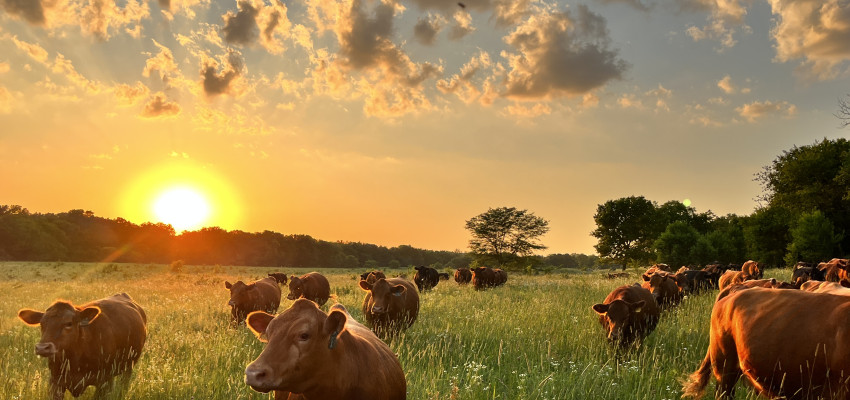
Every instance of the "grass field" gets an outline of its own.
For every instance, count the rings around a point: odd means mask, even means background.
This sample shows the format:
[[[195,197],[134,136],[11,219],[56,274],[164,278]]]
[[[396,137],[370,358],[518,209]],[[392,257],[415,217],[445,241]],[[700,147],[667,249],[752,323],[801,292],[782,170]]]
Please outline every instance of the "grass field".
[[[591,305],[602,301],[613,288],[639,280],[637,270],[628,278],[610,280],[601,278],[601,273],[574,272],[543,275],[511,274],[505,287],[480,292],[444,280],[431,292],[422,294],[418,321],[389,345],[398,355],[408,381],[408,399],[673,399],[681,397],[680,381],[696,369],[706,352],[711,305],[716,292],[686,298],[679,307],[664,314],[657,328],[639,348],[618,356],[608,345]],[[272,396],[254,392],[244,382],[244,369],[260,352],[263,345],[244,327],[229,327],[228,293],[223,281],[252,280],[281,269],[245,267],[214,267],[186,266],[181,273],[172,273],[167,265],[68,263],[0,263],[0,399],[39,399],[47,397],[47,361],[36,356],[33,349],[40,336],[39,329],[26,326],[16,317],[19,308],[45,309],[58,298],[79,304],[119,292],[127,292],[147,311],[149,336],[142,357],[122,398],[145,399],[268,399]],[[357,271],[323,270],[331,285],[331,291],[356,319],[363,321],[360,311],[364,293],[357,285]],[[787,280],[790,272],[770,269],[765,275]],[[737,400],[756,397],[748,390],[738,390]],[[389,277],[402,273],[412,278],[413,270],[387,271]],[[285,287],[280,312],[290,305]],[[90,387],[81,398],[93,398],[94,389]],[[310,271],[285,269],[291,275]]]

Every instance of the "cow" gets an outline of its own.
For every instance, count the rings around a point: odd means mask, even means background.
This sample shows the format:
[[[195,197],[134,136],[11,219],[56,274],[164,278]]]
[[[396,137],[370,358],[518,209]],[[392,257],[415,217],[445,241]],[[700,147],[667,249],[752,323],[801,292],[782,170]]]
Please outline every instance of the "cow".
[[[593,305],[592,309],[599,315],[599,321],[605,331],[608,342],[620,348],[626,348],[637,340],[641,340],[653,331],[657,324],[660,315],[660,311],[654,298],[650,291],[638,285],[638,284],[621,286],[613,290],[602,303]]]
[[[301,298],[305,298],[314,302],[321,306],[326,303],[330,296],[330,287],[328,281],[324,276],[317,272],[310,272],[300,277],[290,276],[289,288],[290,292],[287,296],[287,299],[294,300]]]
[[[747,281],[736,283],[726,287],[718,293],[715,302],[718,301],[727,296],[738,291],[757,287],[773,289],[798,289],[795,285],[787,282],[777,281],[773,278],[768,279],[748,280]]]
[[[763,269],[759,263],[753,260],[749,260],[743,264],[741,268],[742,272],[751,279],[762,279],[763,275]]]
[[[809,263],[800,261],[796,263],[793,268],[791,282],[799,286],[810,280],[821,281],[825,281],[825,275],[823,271]]]
[[[420,292],[429,291],[438,284],[439,280],[439,274],[436,269],[430,267],[422,266],[415,267],[416,272],[414,276],[414,281],[417,287]]]
[[[701,398],[712,373],[717,380],[715,396],[719,399],[730,399],[734,397],[735,384],[743,375],[760,395],[770,398],[808,399],[812,398],[845,399],[850,391],[847,378],[850,373],[850,344],[846,339],[850,333],[850,325],[846,324],[850,302],[847,297],[796,290],[776,290],[760,288],[737,291],[715,303],[712,311],[708,351],[704,360],[683,386],[683,397]]]
[[[725,265],[717,263],[713,263],[715,264],[710,264],[701,269],[706,272],[708,278],[714,288],[719,288],[719,279],[726,271],[730,269],[730,265]]]
[[[850,260],[834,258],[828,262],[824,263],[823,262],[818,264],[817,269],[824,273],[824,280],[834,282],[838,282],[842,280],[850,280],[850,276],[848,276],[848,271]]]
[[[268,273],[268,276],[273,278],[278,284],[287,284],[287,282],[288,278],[286,273]]]
[[[687,282],[687,288],[686,293],[699,293],[710,289],[714,286],[708,272],[703,270],[694,270],[688,269],[682,270],[680,269],[676,274],[683,277]]]
[[[671,272],[670,267],[666,264],[658,263],[660,264],[655,264],[651,266],[645,271],[643,275],[648,276],[650,276],[655,273],[659,271],[667,272]]]
[[[844,281],[838,282],[818,281],[810,280],[800,285],[800,290],[816,293],[828,293],[847,296],[850,296],[850,282]]]
[[[725,288],[731,285],[737,284],[754,278],[743,271],[728,270],[719,278],[719,288],[721,291]]]
[[[261,353],[245,370],[245,382],[254,390],[265,393],[274,390],[276,400],[402,400],[406,399],[406,383],[405,376],[397,357],[388,346],[371,331],[351,317],[341,304],[336,304],[330,308],[330,313],[326,314],[314,302],[299,298],[288,309],[276,316],[259,311],[248,314],[247,325],[259,339],[267,344]]]
[[[447,280],[451,277],[450,276],[448,273],[444,273],[440,272],[442,273],[438,273],[439,280]]]
[[[480,290],[488,288],[495,287],[497,280],[496,274],[494,270],[488,267],[477,267],[472,270],[472,282],[473,286],[476,290]]]
[[[138,361],[146,340],[146,313],[125,292],[77,306],[67,301],[56,301],[44,312],[27,309],[20,309],[17,316],[28,325],[41,327],[41,339],[35,347],[36,354],[47,359],[50,372],[49,391],[51,400],[62,400],[66,391],[70,391],[73,397],[79,397],[88,386],[96,386],[97,397],[112,384],[113,378],[120,375],[123,382],[128,383],[134,364]]]
[[[493,270],[495,277],[495,282],[494,286],[499,286],[504,285],[507,281],[508,277],[507,272],[501,269],[497,268],[498,269],[493,269]]]
[[[360,276],[361,280],[364,280],[370,283],[374,283],[376,281],[381,278],[386,279],[386,275],[381,271],[373,270],[373,271],[362,273]]]
[[[681,290],[677,284],[675,277],[667,273],[659,272],[655,272],[651,276],[643,275],[644,284],[640,285],[651,293],[659,307],[665,308],[677,305],[681,300]]]
[[[388,279],[379,279],[372,284],[362,279],[359,284],[362,289],[367,292],[363,302],[362,311],[365,320],[372,328],[379,337],[388,337],[402,330],[409,328],[415,321],[418,315],[419,307],[419,295],[413,284],[405,279],[401,278],[392,278]]]
[[[261,310],[271,312],[275,312],[279,306],[281,298],[281,290],[276,279],[272,277],[268,277],[263,279],[246,284],[240,280],[232,284],[228,281],[225,281],[225,288],[230,291],[230,299],[227,304],[231,307],[231,322],[238,324],[244,321],[246,316],[251,312]]]
[[[457,268],[454,274],[455,281],[459,284],[466,284],[470,282],[472,278],[472,273],[469,268]]]

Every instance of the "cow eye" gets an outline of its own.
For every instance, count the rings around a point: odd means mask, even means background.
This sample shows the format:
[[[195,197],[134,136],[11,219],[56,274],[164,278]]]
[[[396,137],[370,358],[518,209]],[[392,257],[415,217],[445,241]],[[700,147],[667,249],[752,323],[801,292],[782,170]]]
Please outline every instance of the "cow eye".
[[[310,335],[307,333],[302,333],[299,338],[300,338],[301,341],[305,341],[309,339]]]
[[[71,329],[73,325],[73,323],[72,322],[68,322],[64,324],[64,328],[67,329]]]

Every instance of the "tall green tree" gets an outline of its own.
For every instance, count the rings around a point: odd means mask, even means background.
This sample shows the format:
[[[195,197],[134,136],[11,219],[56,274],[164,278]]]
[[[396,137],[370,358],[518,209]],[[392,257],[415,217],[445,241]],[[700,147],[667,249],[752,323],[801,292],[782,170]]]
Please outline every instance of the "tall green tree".
[[[542,250],[548,248],[539,242],[540,237],[549,231],[548,221],[535,215],[527,210],[519,210],[514,207],[493,208],[466,221],[465,227],[472,235],[469,244],[472,253],[480,259],[489,259],[501,265],[514,261],[521,257],[530,256],[535,250]]]
[[[693,263],[693,259],[691,255],[692,251],[700,240],[701,236],[697,230],[684,221],[677,221],[668,225],[666,229],[654,243],[654,247],[659,261],[667,264],[675,268]]]
[[[802,214],[798,219],[794,227],[790,230],[791,242],[788,246],[788,252],[785,260],[787,264],[793,264],[799,261],[817,262],[829,260],[835,253],[836,247],[843,237],[843,233],[836,234],[832,223],[822,212],[816,211]]]
[[[590,234],[598,239],[598,243],[594,247],[604,260],[620,263],[625,271],[627,266],[633,263],[650,262],[654,257],[652,245],[657,236],[654,230],[657,225],[656,216],[656,205],[642,196],[631,196],[614,200],[610,200],[598,206],[594,218],[597,228]]]
[[[787,246],[789,242],[789,227],[793,218],[790,212],[781,207],[761,207],[743,220],[744,234],[747,250],[747,258],[760,261],[770,266],[777,266],[782,265]]]

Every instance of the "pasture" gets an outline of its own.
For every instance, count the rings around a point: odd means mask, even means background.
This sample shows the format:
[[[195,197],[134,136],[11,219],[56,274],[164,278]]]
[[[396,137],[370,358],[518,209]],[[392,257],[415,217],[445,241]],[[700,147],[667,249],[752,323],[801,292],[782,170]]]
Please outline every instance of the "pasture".
[[[591,305],[602,301],[614,287],[639,281],[639,271],[633,270],[629,278],[604,279],[601,272],[568,271],[545,275],[510,274],[506,286],[479,292],[451,281],[441,281],[433,291],[422,294],[419,318],[413,326],[390,343],[406,373],[409,399],[504,399],[508,400],[581,399],[678,399],[681,395],[681,380],[697,368],[707,349],[710,311],[716,291],[686,298],[680,306],[663,314],[657,328],[639,347],[619,356],[608,346]],[[45,309],[57,298],[79,304],[119,292],[127,292],[148,312],[148,340],[123,399],[269,399],[273,396],[252,391],[244,382],[244,367],[259,355],[263,345],[243,326],[232,328],[224,280],[253,280],[279,271],[300,275],[308,270],[250,267],[186,266],[177,274],[166,265],[128,264],[0,262],[0,399],[39,399],[47,397],[47,361],[36,356],[33,349],[40,336],[39,328],[28,327],[17,318],[19,308]],[[320,270],[330,279],[331,291],[358,321],[363,321],[360,309],[365,294],[356,284],[360,270]],[[768,270],[765,276],[787,280],[791,273],[785,270]],[[403,274],[412,279],[413,269],[385,270],[388,276]],[[756,397],[748,390],[739,390],[736,399],[751,399]],[[291,304],[284,289],[281,311]],[[93,398],[94,388],[90,387],[81,398]],[[713,382],[707,396],[713,398]]]

